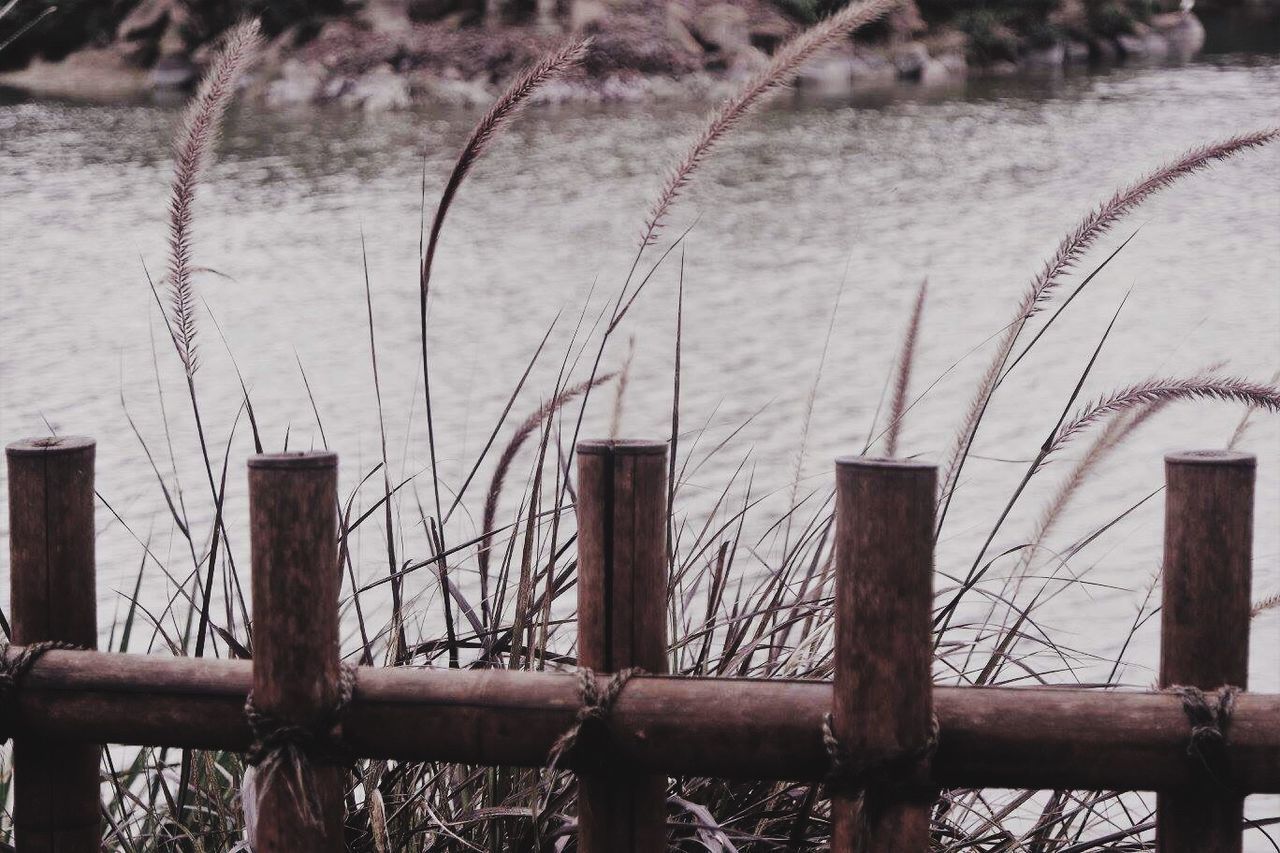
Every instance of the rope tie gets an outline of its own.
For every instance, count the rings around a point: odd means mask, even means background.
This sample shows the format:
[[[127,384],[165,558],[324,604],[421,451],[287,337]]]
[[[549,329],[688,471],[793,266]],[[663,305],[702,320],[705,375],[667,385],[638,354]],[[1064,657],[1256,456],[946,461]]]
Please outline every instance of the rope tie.
[[[644,669],[633,667],[615,672],[602,689],[598,686],[595,672],[588,668],[579,668],[577,672],[579,692],[581,703],[571,727],[558,737],[548,754],[547,767],[552,770],[558,766],[562,757],[575,748],[584,731],[602,733],[614,706],[622,691],[633,676],[644,674]]]
[[[868,791],[891,794],[893,799],[926,805],[931,804],[938,798],[937,786],[920,781],[927,775],[928,766],[938,746],[939,724],[936,714],[931,716],[930,733],[920,746],[880,755],[855,759],[843,745],[834,732],[832,714],[828,713],[824,716],[822,728],[823,743],[828,757],[828,771],[824,781],[829,793],[837,793],[856,798],[865,797]]]
[[[586,667],[577,669],[578,689],[581,702],[572,725],[556,739],[549,752],[546,764],[547,773],[543,777],[532,810],[532,822],[536,833],[541,826],[554,784],[555,773],[563,757],[574,750],[585,732],[588,737],[603,737],[607,721],[619,696],[633,676],[645,674],[639,666],[616,671],[601,689],[594,671]],[[603,763],[601,754],[597,753],[591,757],[591,764],[599,768]]]
[[[1166,689],[1180,698],[1183,710],[1191,728],[1187,748],[1187,755],[1198,761],[1209,779],[1224,789],[1231,789],[1231,776],[1226,746],[1227,734],[1240,688],[1226,684],[1208,694],[1195,686],[1171,685]]]
[[[8,741],[15,723],[16,707],[19,688],[23,679],[46,652],[58,650],[85,650],[85,646],[63,641],[42,641],[21,646],[19,651],[11,656],[12,646],[8,643],[0,644],[0,743]]]
[[[255,705],[252,691],[246,697],[245,716],[254,738],[247,755],[247,762],[256,769],[254,783],[259,797],[271,784],[283,780],[312,823],[318,825],[321,821],[320,806],[311,781],[311,768],[316,764],[343,767],[350,766],[354,761],[354,756],[342,740],[342,716],[354,696],[357,678],[357,667],[343,662],[339,669],[337,698],[333,706],[314,723],[305,724],[260,711]]]

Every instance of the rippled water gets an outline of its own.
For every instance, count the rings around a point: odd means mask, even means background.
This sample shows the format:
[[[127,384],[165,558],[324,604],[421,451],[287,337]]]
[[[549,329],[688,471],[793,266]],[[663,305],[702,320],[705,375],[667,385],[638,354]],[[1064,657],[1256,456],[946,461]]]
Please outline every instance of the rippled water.
[[[1193,144],[1276,122],[1280,112],[1280,62],[1226,57],[1181,69],[1138,69],[1058,80],[974,83],[961,93],[886,96],[877,102],[786,102],[747,121],[700,174],[667,234],[694,225],[684,246],[683,425],[708,428],[702,450],[749,422],[687,489],[687,507],[702,512],[747,457],[755,493],[789,494],[806,406],[843,282],[808,437],[803,490],[829,481],[829,459],[862,449],[918,281],[930,282],[915,382],[919,391],[1003,326],[1025,284],[1067,229],[1114,188]],[[379,456],[378,422],[370,377],[361,252],[366,241],[393,468],[412,474],[428,464],[417,367],[416,268],[423,154],[429,196],[437,193],[474,114],[429,111],[371,116],[329,111],[267,112],[250,108],[233,114],[219,159],[198,201],[196,261],[226,276],[205,275],[199,286],[251,390],[268,445],[330,445],[343,455],[346,490]],[[172,107],[87,105],[11,100],[0,107],[0,393],[0,436],[73,431],[99,438],[99,492],[130,528],[99,511],[102,621],[120,609],[147,540],[162,559],[184,560],[127,410],[165,471],[172,451],[193,508],[204,494],[187,403],[143,271],[162,274]],[[588,324],[621,283],[662,173],[699,125],[701,106],[639,105],[534,109],[503,137],[463,190],[444,235],[430,322],[440,455],[447,483],[460,483],[538,342],[559,315],[545,358],[515,406],[523,414],[543,401],[592,286]],[[1267,379],[1280,363],[1280,148],[1247,155],[1183,183],[1145,207],[1095,253],[1095,261],[1139,225],[1137,238],[1071,308],[996,399],[940,549],[940,566],[960,572],[1024,468],[1051,426],[1120,298],[1132,291],[1085,391],[1094,395],[1152,375],[1182,375],[1227,359],[1231,373]],[[1115,652],[1157,568],[1162,515],[1158,496],[1100,539],[1071,568],[1093,582],[1064,589],[1042,616],[1060,643],[1100,655]],[[1155,420],[1084,489],[1051,545],[1068,545],[1159,486],[1164,450],[1225,444],[1242,414],[1236,407],[1182,404]],[[669,428],[677,261],[658,271],[626,325],[636,352],[624,407],[624,433],[662,436]],[[1243,444],[1259,454],[1255,598],[1280,591],[1280,418],[1258,416]],[[905,451],[942,459],[986,350],[953,369],[912,413],[903,436]],[[206,424],[220,453],[237,412],[239,392],[226,348],[204,316],[199,387]],[[1252,686],[1280,690],[1280,610],[1254,620]],[[995,547],[1021,542],[1062,464],[1026,496]],[[1126,681],[1149,684],[1159,633],[1154,619],[1139,631]],[[242,458],[253,450],[243,422],[231,449],[230,515],[243,524]],[[372,533],[360,542],[360,572],[370,579],[385,571],[383,546]],[[586,431],[606,431],[612,393],[598,395]],[[173,433],[167,445],[156,390],[154,344]],[[324,426],[322,437],[298,367],[303,366]],[[624,335],[605,358],[616,366],[628,351]],[[165,583],[153,568],[147,587],[161,595]]]

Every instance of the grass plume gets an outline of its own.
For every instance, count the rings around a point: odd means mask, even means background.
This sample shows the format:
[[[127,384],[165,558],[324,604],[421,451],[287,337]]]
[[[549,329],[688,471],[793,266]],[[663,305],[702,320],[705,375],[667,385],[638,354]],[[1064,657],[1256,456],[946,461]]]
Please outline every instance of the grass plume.
[[[227,109],[241,74],[254,57],[261,43],[258,20],[247,20],[231,30],[185,113],[181,132],[174,150],[175,168],[169,205],[169,252],[170,324],[175,346],[188,376],[193,375],[197,368],[194,273],[191,261],[193,209],[196,189],[207,167]]]
[[[424,396],[436,518],[438,522],[443,523],[432,399],[427,333],[427,315],[431,275],[440,235],[446,215],[462,183],[496,136],[514,117],[520,108],[538,88],[581,62],[590,46],[590,39],[571,42],[523,72],[495,102],[473,129],[447,181],[433,218],[421,263],[419,287],[419,326]]]
[[[1171,378],[1152,379],[1117,390],[1082,408],[1076,416],[1060,426],[1048,446],[1050,452],[1059,449],[1075,436],[1093,424],[1109,416],[1126,412],[1155,403],[1194,399],[1240,403],[1273,413],[1280,412],[1280,391],[1277,387],[1240,378],[1198,378],[1185,379]]]
[[[886,15],[900,4],[901,0],[863,0],[840,9],[819,23],[803,31],[779,48],[769,63],[736,94],[724,102],[711,116],[702,132],[669,176],[652,206],[646,221],[641,244],[648,245],[654,241],[672,207],[701,164],[716,145],[771,92],[790,84],[805,63],[820,53],[847,38],[857,29]]]
[[[1118,191],[1105,202],[1087,214],[1072,232],[1067,235],[1024,292],[1014,317],[1004,331],[991,362],[983,375],[955,437],[940,485],[944,501],[943,515],[979,426],[1019,336],[1026,324],[1051,296],[1064,275],[1072,271],[1089,249],[1117,223],[1148,199],[1183,178],[1201,171],[1216,163],[1275,141],[1280,135],[1280,127],[1234,136],[1224,140],[1190,149],[1179,158],[1151,172],[1134,183]]]
[[[893,396],[890,411],[890,417],[885,440],[885,454],[889,457],[895,457],[897,453],[901,426],[908,404],[908,393],[912,369],[914,362],[920,324],[927,295],[928,280],[926,279],[921,282],[903,340],[896,366]]]

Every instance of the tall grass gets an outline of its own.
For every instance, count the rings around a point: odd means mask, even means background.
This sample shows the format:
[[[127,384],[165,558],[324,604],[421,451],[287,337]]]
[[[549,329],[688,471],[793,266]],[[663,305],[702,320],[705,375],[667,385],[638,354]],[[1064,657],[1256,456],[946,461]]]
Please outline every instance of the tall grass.
[[[575,580],[572,450],[591,391],[619,375],[601,367],[607,342],[680,238],[636,281],[639,262],[699,166],[765,95],[785,84],[805,60],[892,8],[893,2],[871,0],[848,7],[778,50],[769,66],[709,117],[651,206],[631,273],[593,325],[584,306],[558,364],[554,384],[522,418],[517,407],[535,363],[551,358],[545,336],[514,383],[506,407],[462,482],[453,484],[440,472],[428,389],[426,412],[431,468],[398,480],[390,476],[371,286],[366,279],[371,376],[377,392],[381,452],[339,507],[344,606],[353,636],[344,653],[353,660],[407,666],[562,668],[576,664],[573,603]],[[668,531],[670,671],[686,675],[770,678],[831,678],[832,496],[829,486],[805,491],[796,476],[782,512],[772,512],[745,450],[706,508],[688,509],[689,482],[708,461],[737,452],[732,436],[712,445],[702,429],[681,428],[680,396],[684,261],[676,322]],[[1280,410],[1280,390],[1272,383],[1207,373],[1139,382],[1079,405],[1091,359],[1048,434],[1031,440],[1030,464],[966,575],[941,567],[936,632],[937,678],[964,684],[1076,683],[1078,667],[1101,664],[1111,672],[1096,687],[1118,684],[1123,658],[1103,661],[1057,640],[1037,619],[1042,605],[1079,580],[1062,569],[1109,525],[1045,559],[1041,555],[1069,505],[1105,456],[1118,452],[1144,422],[1169,406],[1194,402],[1244,404],[1252,414]],[[196,531],[177,473],[153,464],[156,483],[187,551],[182,561],[153,551],[149,536],[138,536],[141,566],[112,650],[246,657],[252,654],[252,630],[222,520],[227,467],[250,447],[228,435],[219,473],[199,416],[191,232],[194,191],[234,79],[253,47],[252,25],[235,32],[197,97],[179,139],[170,226],[169,303],[160,307],[188,387],[196,436],[172,435],[165,412],[165,441],[202,452],[212,527]],[[348,779],[347,841],[354,851],[429,850],[488,851],[571,849],[576,809],[571,776],[530,770],[362,760]],[[245,849],[241,757],[225,753],[145,749],[102,753],[108,788],[106,848],[126,851]],[[1149,847],[1151,807],[1144,797],[1106,792],[999,792],[946,790],[933,814],[936,851],[1083,851]],[[828,807],[818,784],[671,779],[668,800],[673,849],[693,851],[794,851],[823,849],[829,840]],[[959,426],[942,501],[948,503],[993,393],[1008,376],[1019,337],[1064,278],[1117,222],[1157,191],[1219,160],[1271,142],[1279,132],[1262,131],[1199,148],[1123,190],[1082,219],[1023,295]],[[588,45],[573,43],[533,68],[483,117],[447,179],[420,260],[422,363],[429,383],[426,300],[444,219],[469,171],[537,85],[580,61]],[[1094,440],[1057,485],[1025,543],[1008,551],[1016,566],[1000,588],[988,588],[987,550],[1047,458],[1091,434]],[[927,342],[920,334],[926,289],[920,286],[893,371],[886,452],[907,453],[901,427],[911,418],[913,364]],[[354,540],[365,531],[386,539],[385,573],[362,583]],[[161,610],[146,607],[140,595],[144,571],[161,570],[174,593]],[[474,524],[468,487],[486,469],[491,475]],[[263,448],[249,391],[243,392],[255,449]],[[1120,639],[1125,643],[1152,613],[1147,601]],[[422,573],[435,582],[410,595],[408,582]],[[626,383],[619,381],[613,406],[620,413]],[[1277,606],[1272,596],[1257,602],[1258,615]],[[987,616],[964,622],[973,604]]]

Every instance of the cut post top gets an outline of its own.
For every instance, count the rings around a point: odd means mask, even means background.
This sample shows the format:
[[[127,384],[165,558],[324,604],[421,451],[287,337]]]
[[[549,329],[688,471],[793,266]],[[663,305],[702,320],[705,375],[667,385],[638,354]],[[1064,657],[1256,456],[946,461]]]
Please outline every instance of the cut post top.
[[[6,445],[6,455],[10,457],[20,457],[53,454],[71,454],[93,449],[97,442],[92,438],[84,436],[52,436],[48,437],[28,437]]]
[[[302,470],[332,468],[338,465],[338,455],[330,451],[305,451],[295,452],[252,455],[248,461],[248,468],[253,469]]]
[[[578,454],[607,455],[627,455],[636,456],[664,454],[668,448],[668,440],[622,439],[594,439],[580,441],[576,447]]]
[[[1226,450],[1191,450],[1167,453],[1165,457],[1166,465],[1210,466],[1256,468],[1257,460],[1255,455],[1250,453]]]
[[[906,474],[919,473],[936,470],[937,466],[932,463],[909,459],[854,455],[847,455],[836,458],[836,466],[838,470],[854,469],[861,470],[891,472],[900,472]]]

